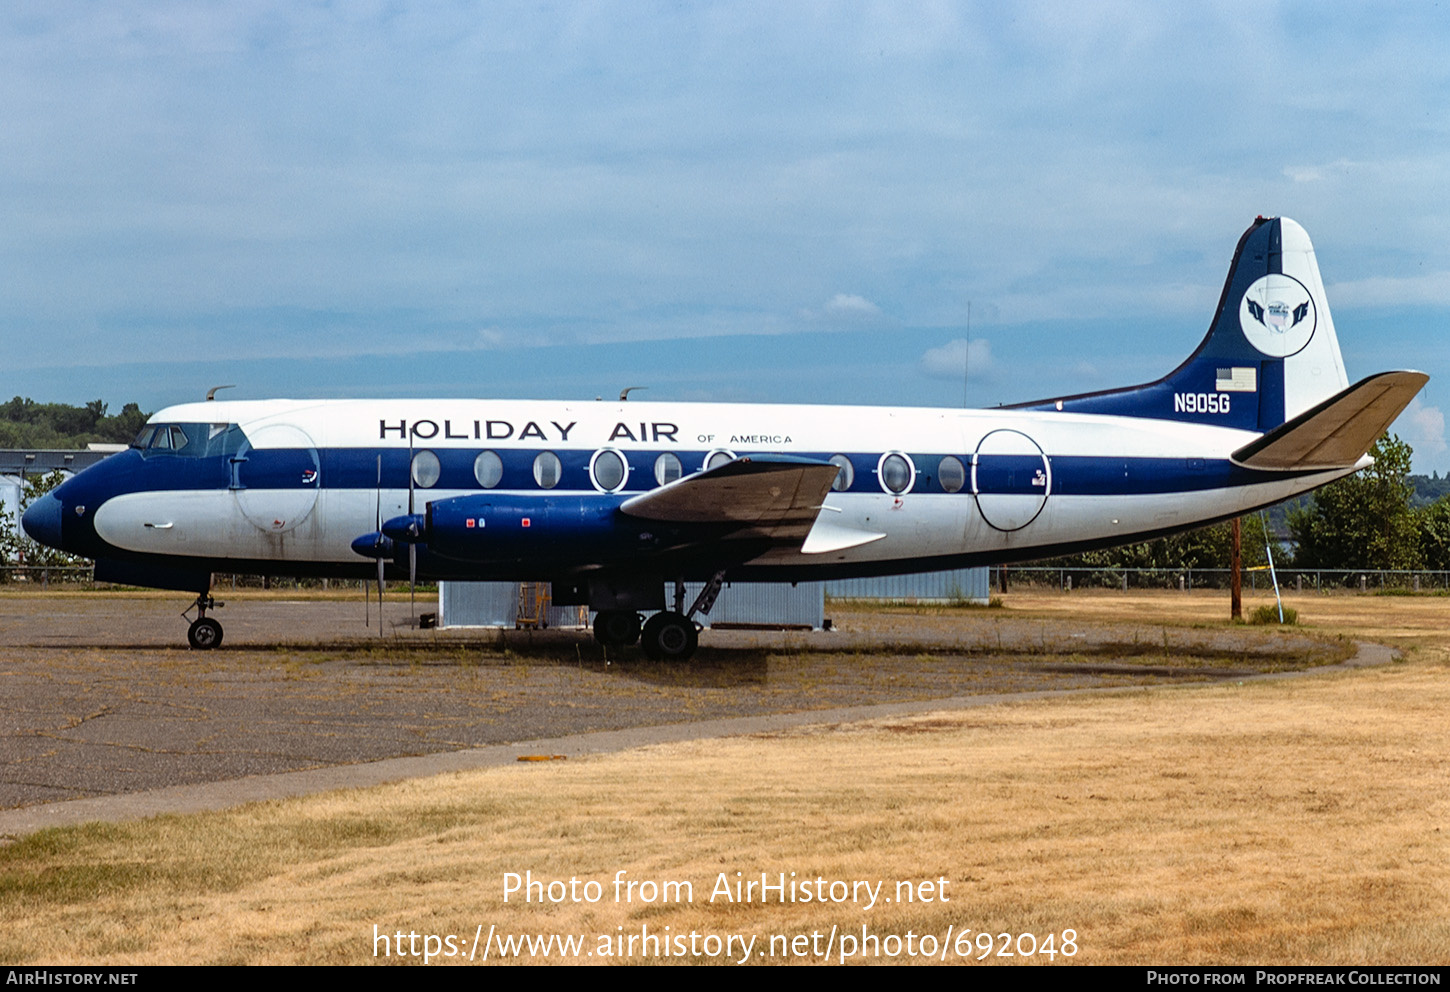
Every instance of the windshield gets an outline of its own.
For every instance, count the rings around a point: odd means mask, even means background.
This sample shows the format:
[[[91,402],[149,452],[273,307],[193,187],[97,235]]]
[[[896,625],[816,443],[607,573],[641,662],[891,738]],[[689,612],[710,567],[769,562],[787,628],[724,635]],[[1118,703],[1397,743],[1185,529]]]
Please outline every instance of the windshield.
[[[145,454],[168,453],[191,457],[204,457],[237,453],[246,443],[245,436],[237,424],[211,423],[183,423],[179,424],[147,424],[138,434],[131,446]]]

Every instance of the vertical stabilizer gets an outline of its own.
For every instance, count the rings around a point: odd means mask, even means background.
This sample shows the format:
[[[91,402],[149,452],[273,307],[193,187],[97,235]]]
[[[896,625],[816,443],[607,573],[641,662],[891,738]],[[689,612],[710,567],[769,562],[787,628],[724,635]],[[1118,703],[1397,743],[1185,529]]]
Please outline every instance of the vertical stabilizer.
[[[1190,358],[1165,378],[1149,384],[1017,405],[1021,408],[1107,414],[1177,420],[1267,432],[1349,386],[1312,243],[1304,229],[1293,220],[1258,218],[1240,239],[1210,330]]]

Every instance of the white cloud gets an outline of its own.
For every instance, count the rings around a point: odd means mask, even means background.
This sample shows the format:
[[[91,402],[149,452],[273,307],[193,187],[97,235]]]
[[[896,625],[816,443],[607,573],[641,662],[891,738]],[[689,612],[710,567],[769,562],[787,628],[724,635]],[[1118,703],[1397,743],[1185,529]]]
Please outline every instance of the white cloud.
[[[1333,306],[1430,305],[1450,305],[1450,271],[1435,271],[1406,276],[1378,276],[1338,283],[1325,287]]]
[[[841,327],[861,328],[884,322],[888,319],[879,306],[858,294],[837,293],[818,309],[801,309],[798,314],[801,320],[811,324],[823,324]]]
[[[874,318],[881,315],[881,309],[860,295],[838,293],[827,303],[824,309],[827,316],[851,319]]]
[[[495,327],[487,327],[477,330],[476,347],[481,349],[490,350],[507,347],[518,342],[510,335],[504,331]]]
[[[975,380],[989,378],[993,368],[990,345],[986,338],[971,339],[959,338],[925,352],[920,359],[920,369],[928,377],[960,380],[964,377]]]
[[[1424,404],[1417,396],[1402,415],[1398,422],[1404,440],[1411,444],[1416,462],[1438,461],[1447,450],[1445,435],[1445,416],[1440,408]]]

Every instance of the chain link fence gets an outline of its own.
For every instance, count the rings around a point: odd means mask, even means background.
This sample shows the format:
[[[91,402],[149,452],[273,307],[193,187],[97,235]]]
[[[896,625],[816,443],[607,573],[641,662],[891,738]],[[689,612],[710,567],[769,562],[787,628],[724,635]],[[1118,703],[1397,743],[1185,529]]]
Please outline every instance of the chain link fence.
[[[1180,568],[1174,569],[1010,566],[1005,569],[1006,588],[1021,585],[1039,588],[1144,590],[1149,589],[1175,589],[1185,591],[1200,589],[1229,590],[1232,570],[1225,568]],[[1325,591],[1450,592],[1450,571],[1422,570],[1366,570],[1300,569],[1285,567],[1276,569],[1280,589],[1285,592]],[[1273,582],[1268,568],[1243,569],[1242,586],[1245,590],[1272,590]],[[990,579],[994,593],[1003,589],[1003,568],[992,567]]]

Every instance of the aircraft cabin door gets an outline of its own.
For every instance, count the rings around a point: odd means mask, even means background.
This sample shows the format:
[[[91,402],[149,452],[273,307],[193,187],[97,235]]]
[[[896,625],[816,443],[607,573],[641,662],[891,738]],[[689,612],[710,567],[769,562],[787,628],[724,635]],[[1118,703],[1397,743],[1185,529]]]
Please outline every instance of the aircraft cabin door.
[[[1041,512],[1051,492],[1051,465],[1041,448],[1032,438],[1016,430],[1000,429],[986,434],[978,444],[972,472],[972,483],[979,509],[985,521],[996,530],[1011,532],[1027,527]]]
[[[248,441],[229,461],[229,486],[244,517],[261,531],[272,534],[282,534],[293,530],[309,517],[316,504],[320,487],[320,459],[314,441],[300,428],[285,424],[272,424],[253,431],[246,431]]]

